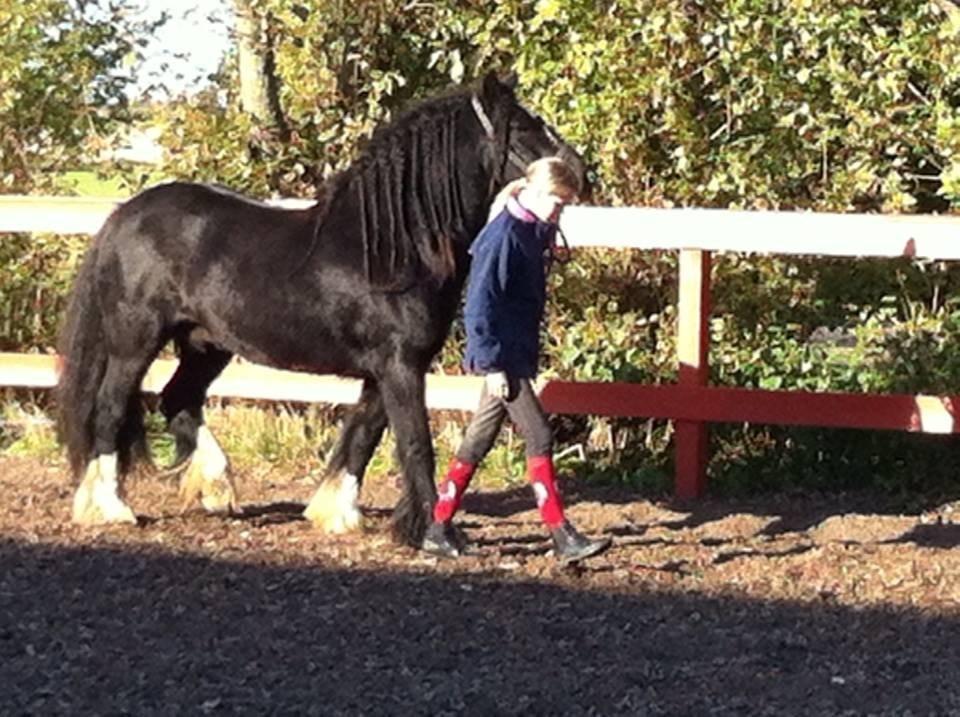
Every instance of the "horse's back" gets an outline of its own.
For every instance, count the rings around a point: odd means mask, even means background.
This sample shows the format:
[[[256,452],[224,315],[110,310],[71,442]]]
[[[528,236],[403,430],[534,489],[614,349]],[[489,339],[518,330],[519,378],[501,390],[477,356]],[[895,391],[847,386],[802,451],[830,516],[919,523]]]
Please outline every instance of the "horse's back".
[[[279,273],[309,246],[313,232],[310,210],[283,210],[223,189],[198,183],[173,182],[148,188],[115,209],[96,239],[98,276],[105,289],[100,300],[106,310],[124,304],[144,304],[154,306],[166,324],[184,321],[201,323],[203,315],[211,313],[211,303],[223,303],[239,287],[247,294],[258,292],[257,284],[275,281]]]
[[[185,242],[209,240],[222,235],[230,235],[234,244],[252,241],[262,243],[265,233],[277,240],[286,239],[291,232],[299,234],[310,220],[310,209],[296,210],[278,208],[217,186],[185,182],[171,182],[146,189],[120,206],[114,214],[114,219],[122,223],[127,231],[132,231],[157,242],[176,240]]]
[[[311,209],[296,210],[280,209],[221,188],[196,183],[171,182],[146,189],[117,208],[102,230],[98,242],[105,257],[115,254],[124,257],[124,267],[151,264],[155,270],[169,269],[181,281],[200,276],[215,263],[235,264],[247,257],[256,256],[262,269],[271,270],[271,262],[286,261],[289,256],[308,247],[312,231]]]

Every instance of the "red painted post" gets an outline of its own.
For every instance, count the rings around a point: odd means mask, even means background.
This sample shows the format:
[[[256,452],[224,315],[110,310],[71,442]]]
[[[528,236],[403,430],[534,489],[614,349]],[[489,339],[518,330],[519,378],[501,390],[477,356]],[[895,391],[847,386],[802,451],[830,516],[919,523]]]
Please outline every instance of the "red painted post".
[[[681,386],[706,386],[709,378],[709,362],[710,281],[711,259],[710,252],[698,250],[680,250],[679,263],[678,340],[679,382]],[[675,426],[675,494],[678,499],[700,498],[706,490],[706,469],[708,458],[708,427],[704,421],[677,420]]]

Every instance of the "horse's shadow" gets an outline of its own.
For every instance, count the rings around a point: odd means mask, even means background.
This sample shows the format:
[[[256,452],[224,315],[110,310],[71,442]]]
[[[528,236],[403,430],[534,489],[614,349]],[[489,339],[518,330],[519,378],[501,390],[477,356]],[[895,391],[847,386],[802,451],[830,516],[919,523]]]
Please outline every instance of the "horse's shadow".
[[[240,513],[236,517],[237,519],[265,523],[284,523],[302,521],[307,520],[303,515],[306,505],[296,501],[279,501],[242,506]]]
[[[885,542],[890,543],[912,543],[918,546],[933,548],[952,548],[960,546],[960,524],[948,523],[938,523],[934,524],[924,524],[918,525],[910,531],[899,537]]]
[[[275,502],[260,503],[242,506],[239,513],[233,516],[234,520],[248,521],[258,526],[273,525],[300,522],[306,522],[307,518],[303,515],[306,505],[297,501],[273,501]],[[388,520],[392,513],[389,509],[383,508],[362,506],[361,511],[363,518],[374,523],[380,523]]]
[[[895,537],[861,541],[853,537],[850,542],[909,543],[924,547],[947,548],[960,546],[960,526],[936,516],[920,516],[935,510],[959,497],[941,495],[897,497],[875,491],[824,493],[781,493],[741,499],[710,497],[698,500],[680,500],[660,494],[648,495],[624,485],[560,479],[567,507],[591,503],[607,506],[625,506],[645,500],[675,516],[645,522],[623,517],[595,531],[614,538],[621,547],[668,546],[678,543],[663,531],[679,533],[704,527],[734,515],[748,515],[770,519],[752,535],[756,538],[772,540],[792,534],[801,534],[815,529],[830,518],[856,515],[877,516],[916,517],[916,524]],[[498,525],[511,524],[522,533],[510,538],[475,536],[476,546],[495,548],[504,555],[518,555],[542,552],[547,536],[540,531],[529,533],[531,521],[536,522],[536,503],[529,485],[521,484],[503,489],[472,491],[463,496],[462,527],[477,529],[485,522],[476,518],[493,518]],[[304,503],[295,501],[275,501],[245,505],[235,518],[259,526],[303,522]],[[718,561],[723,562],[754,553],[725,548],[730,539],[705,535],[697,537],[697,542],[719,549]],[[362,506],[363,517],[369,525],[381,526],[391,518],[391,508],[380,506]]]
[[[472,548],[482,552],[488,549],[492,549],[501,557],[530,557],[544,554],[549,548],[546,535],[542,533],[528,533],[520,535],[514,535],[507,537],[488,537],[482,536],[469,538],[468,555]],[[468,527],[470,522],[466,522],[463,527]]]

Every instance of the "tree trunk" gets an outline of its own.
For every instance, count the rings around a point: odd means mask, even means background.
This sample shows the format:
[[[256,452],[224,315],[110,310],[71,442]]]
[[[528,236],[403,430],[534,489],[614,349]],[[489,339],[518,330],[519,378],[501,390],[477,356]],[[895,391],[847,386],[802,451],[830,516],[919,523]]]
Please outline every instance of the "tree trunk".
[[[254,117],[261,128],[279,130],[282,134],[286,132],[286,123],[279,99],[279,80],[276,75],[274,55],[271,38],[266,21],[259,17],[253,9],[250,0],[236,0],[236,23],[241,109]]]

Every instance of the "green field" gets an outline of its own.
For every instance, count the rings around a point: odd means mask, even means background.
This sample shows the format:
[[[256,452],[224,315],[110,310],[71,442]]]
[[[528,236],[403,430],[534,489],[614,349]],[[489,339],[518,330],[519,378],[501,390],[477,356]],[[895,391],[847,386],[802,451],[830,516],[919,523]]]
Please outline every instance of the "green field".
[[[109,178],[91,170],[65,171],[56,177],[56,187],[66,192],[80,196],[107,197],[126,196],[129,192],[118,177]]]
[[[129,181],[125,182],[120,176],[112,176],[93,170],[74,170],[60,173],[55,176],[54,182],[59,192],[77,196],[98,197],[108,197],[112,198],[131,196],[136,190],[131,188]],[[150,186],[170,178],[158,172],[152,172],[139,186]]]

